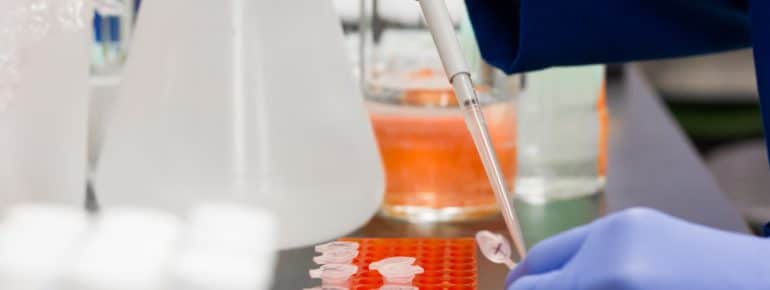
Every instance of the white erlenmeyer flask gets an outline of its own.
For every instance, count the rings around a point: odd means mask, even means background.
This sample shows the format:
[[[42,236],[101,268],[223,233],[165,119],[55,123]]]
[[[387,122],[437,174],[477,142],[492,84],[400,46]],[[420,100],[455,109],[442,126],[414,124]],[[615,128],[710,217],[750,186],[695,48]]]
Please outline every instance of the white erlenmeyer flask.
[[[23,202],[50,202],[80,205],[85,201],[86,167],[85,151],[88,86],[89,51],[87,46],[90,10],[86,0],[0,0],[0,207]]]
[[[281,248],[307,245],[342,235],[365,223],[375,212],[381,201],[383,189],[382,171],[369,121],[345,55],[342,32],[329,0],[163,0],[143,2],[125,77],[124,87],[108,129],[97,174],[96,191],[102,207],[127,204],[156,207],[181,212],[196,202],[214,200],[237,201],[268,208],[278,217]]]

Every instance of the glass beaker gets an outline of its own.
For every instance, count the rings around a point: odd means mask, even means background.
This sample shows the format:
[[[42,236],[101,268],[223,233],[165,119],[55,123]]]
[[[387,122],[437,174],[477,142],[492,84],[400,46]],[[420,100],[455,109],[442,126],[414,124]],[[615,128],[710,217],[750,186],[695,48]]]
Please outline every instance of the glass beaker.
[[[362,26],[362,73],[366,99],[386,174],[386,192],[382,215],[418,222],[467,220],[496,214],[498,210],[494,195],[451,86],[448,82],[431,36],[419,18],[394,16],[396,11],[388,11],[389,6],[380,4],[390,1],[366,1],[370,7]],[[473,73],[496,150],[510,187],[514,177],[516,150],[514,97],[518,88],[518,78],[505,76],[480,62],[470,26],[462,13],[453,13],[459,15],[456,19],[469,61],[475,69]],[[411,7],[419,17],[419,7],[402,2],[402,6]],[[453,7],[460,5],[462,11],[462,1],[450,1]]]
[[[526,75],[526,85],[517,102],[518,145],[517,172],[515,191],[516,198],[531,203],[541,203],[553,200],[573,199],[592,196],[603,191],[606,178],[607,148],[607,139],[609,120],[606,106],[605,69],[603,65],[553,68],[531,73]]]
[[[165,0],[143,2],[121,92],[106,136],[95,182],[96,192],[101,206],[140,205],[182,212],[200,202],[234,202],[263,207],[275,214],[280,225],[279,244],[281,248],[299,247],[333,239],[362,226],[375,214],[382,200],[383,178],[374,140],[361,95],[344,54],[343,36],[330,2],[313,0],[257,0],[251,1]],[[289,18],[303,20],[287,25],[276,25]]]
[[[91,11],[86,11],[85,0],[57,0],[35,1],[10,0],[0,2],[0,207],[21,202],[60,202],[80,206],[85,199],[86,169],[86,135],[88,84],[88,25]]]

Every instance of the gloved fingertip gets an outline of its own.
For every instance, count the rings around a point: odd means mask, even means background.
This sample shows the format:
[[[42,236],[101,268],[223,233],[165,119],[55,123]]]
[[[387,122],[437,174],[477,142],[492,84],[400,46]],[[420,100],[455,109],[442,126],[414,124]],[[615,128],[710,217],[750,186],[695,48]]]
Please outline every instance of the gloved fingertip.
[[[562,276],[561,271],[556,271],[550,272],[544,274],[527,276],[522,277],[515,281],[511,284],[507,285],[506,290],[525,290],[548,289],[565,289],[563,288],[569,285],[559,285],[560,281],[565,281],[560,277]]]
[[[506,289],[507,289],[517,280],[525,274],[523,270],[523,268],[522,264],[518,264],[507,276],[505,286],[506,284]]]
[[[542,241],[531,249],[528,254],[522,261],[517,269],[523,267],[528,270],[527,275],[536,274],[557,270],[569,261],[579,250],[590,232],[591,224],[578,227]]]

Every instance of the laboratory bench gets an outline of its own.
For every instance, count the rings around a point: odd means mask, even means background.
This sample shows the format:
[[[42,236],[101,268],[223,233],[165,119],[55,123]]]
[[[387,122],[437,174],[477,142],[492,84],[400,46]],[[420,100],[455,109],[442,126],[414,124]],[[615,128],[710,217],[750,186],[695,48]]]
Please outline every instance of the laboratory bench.
[[[748,233],[748,227],[739,212],[721,190],[693,147],[664,107],[654,89],[636,66],[629,65],[622,69],[621,77],[610,79],[607,86],[608,104],[611,120],[607,182],[604,193],[587,198],[536,205],[518,203],[517,207],[525,236],[529,244],[564,230],[590,221],[602,215],[633,207],[650,207],[693,222],[729,231]],[[506,231],[502,217],[469,222],[426,224],[416,224],[378,217],[348,236],[360,237],[472,237],[478,230]],[[274,288],[278,290],[297,290],[317,285],[318,281],[310,280],[307,270],[317,267],[311,260],[315,253],[311,247],[280,252]],[[508,271],[505,266],[492,264],[479,255],[478,276],[478,290],[502,289]]]

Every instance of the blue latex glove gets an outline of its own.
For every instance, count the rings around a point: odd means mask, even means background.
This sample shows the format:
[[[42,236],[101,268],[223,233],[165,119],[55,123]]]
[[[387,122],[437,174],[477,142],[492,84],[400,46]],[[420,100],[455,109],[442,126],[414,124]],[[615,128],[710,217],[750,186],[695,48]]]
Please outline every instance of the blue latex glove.
[[[509,275],[507,290],[564,289],[611,289],[615,290],[630,289],[698,289],[702,290],[745,289],[770,289],[770,240],[721,231],[686,222],[650,209],[630,209],[610,216],[544,241],[533,248],[526,259]]]

